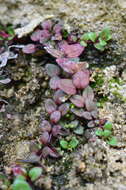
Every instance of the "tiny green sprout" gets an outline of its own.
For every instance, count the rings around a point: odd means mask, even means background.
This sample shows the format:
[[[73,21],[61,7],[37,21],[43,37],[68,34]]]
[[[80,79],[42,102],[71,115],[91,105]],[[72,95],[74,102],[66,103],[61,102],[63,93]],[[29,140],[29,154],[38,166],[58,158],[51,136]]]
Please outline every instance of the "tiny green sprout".
[[[68,142],[65,140],[60,140],[60,144],[61,148],[71,150],[71,149],[75,149],[79,143],[79,141],[75,138],[77,137],[72,137],[72,139]]]
[[[102,46],[106,46],[107,44],[108,43],[100,38],[99,39],[99,44]]]
[[[95,43],[97,44],[94,44],[95,48],[101,51],[104,51],[105,49],[106,48],[99,43]]]
[[[109,28],[104,28],[99,34],[100,39],[106,42],[110,40],[111,40],[112,36],[111,37],[111,32]]]
[[[113,133],[109,130],[105,129],[103,132],[103,137],[107,138],[108,137]]]
[[[108,28],[104,28],[99,34],[98,39],[99,43],[98,41],[95,45],[94,43],[95,48],[101,51],[104,51],[105,50],[105,46],[106,46],[108,41],[112,38],[110,29]]]
[[[64,140],[60,140],[60,146],[64,149],[68,149],[68,142]]]
[[[116,137],[112,136],[112,123],[108,121],[107,121],[103,127],[103,129],[97,129],[95,133],[97,136],[102,137],[103,137],[104,140],[107,140],[107,143],[112,146],[116,146],[117,145],[117,141]]]
[[[30,177],[32,181],[34,181],[40,177],[42,173],[42,168],[40,167],[36,167],[32,168],[29,172],[29,177]]]
[[[79,143],[79,141],[75,138],[77,137],[72,137],[71,141],[69,143],[69,148],[73,149],[76,148]]]
[[[67,114],[66,117],[69,118],[70,116],[70,114]]]
[[[32,189],[26,181],[24,176],[17,176],[19,177],[15,177],[17,178],[15,179],[13,184],[12,185],[12,190],[32,190]]]
[[[97,37],[97,34],[94,32],[87,32],[89,33],[84,33],[86,34],[82,35],[81,39],[85,41],[89,41],[89,40],[93,42],[95,42]]]
[[[87,47],[87,43],[84,41],[80,41],[80,45],[86,47]]]
[[[103,135],[103,130],[99,129],[97,129],[95,133],[97,136],[102,137]]]
[[[74,104],[70,104],[70,108],[73,108],[71,109],[75,108],[75,105]]]
[[[117,138],[113,136],[106,142],[110,145],[113,146],[117,146]]]
[[[107,121],[104,126],[104,129],[111,130],[112,130],[112,123],[108,121]]]
[[[73,121],[68,124],[67,123],[63,126],[66,128],[71,128],[72,129],[77,127],[79,123],[79,121],[77,120],[75,120]]]

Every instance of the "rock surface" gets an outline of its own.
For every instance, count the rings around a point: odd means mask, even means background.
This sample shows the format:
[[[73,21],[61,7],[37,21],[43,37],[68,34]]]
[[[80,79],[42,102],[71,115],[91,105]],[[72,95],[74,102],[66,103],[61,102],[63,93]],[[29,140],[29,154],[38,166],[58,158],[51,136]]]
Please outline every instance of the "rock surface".
[[[107,1],[99,0],[29,0],[0,0],[0,20],[3,24],[12,23],[16,28],[16,33],[20,37],[32,31],[43,19],[51,17],[53,19],[63,21],[65,26],[69,30],[79,30],[79,32],[88,31],[99,31],[105,26],[109,26],[113,32],[113,41],[111,45],[112,51],[106,53],[107,55],[100,54],[96,55],[95,53],[91,52],[84,58],[93,65],[98,64],[95,72],[96,76],[99,72],[103,79],[103,83],[98,85],[96,91],[108,98],[100,110],[100,117],[106,118],[113,122],[114,126],[114,133],[117,137],[119,142],[118,149],[109,147],[104,141],[98,139],[94,142],[87,143],[80,146],[77,152],[69,154],[65,153],[63,159],[60,161],[49,163],[46,179],[49,179],[49,184],[44,184],[44,189],[51,189],[53,184],[55,190],[107,190],[126,190],[126,184],[126,124],[125,120],[126,110],[126,102],[124,97],[125,91],[126,73],[124,69],[126,66],[126,59],[125,55],[126,47],[126,35],[125,31],[126,25],[126,4],[125,0],[111,0]],[[6,89],[0,92],[1,95],[6,98],[11,98],[11,102],[12,108],[8,107],[8,111],[12,112],[12,120],[8,120],[4,115],[0,122],[0,143],[2,144],[1,153],[3,154],[0,159],[1,163],[10,164],[22,155],[25,157],[29,151],[29,144],[27,141],[37,137],[40,117],[40,114],[42,118],[44,114],[43,105],[43,99],[51,95],[47,85],[48,78],[44,72],[42,67],[42,63],[35,64],[32,60],[28,66],[23,60],[19,60],[18,65],[9,67],[12,73],[12,78],[16,81],[20,80],[24,82],[15,86],[10,90]],[[43,184],[43,181],[39,180],[37,184]],[[120,80],[116,83],[115,78]],[[108,66],[114,63],[114,66]],[[103,66],[102,70],[98,68]]]

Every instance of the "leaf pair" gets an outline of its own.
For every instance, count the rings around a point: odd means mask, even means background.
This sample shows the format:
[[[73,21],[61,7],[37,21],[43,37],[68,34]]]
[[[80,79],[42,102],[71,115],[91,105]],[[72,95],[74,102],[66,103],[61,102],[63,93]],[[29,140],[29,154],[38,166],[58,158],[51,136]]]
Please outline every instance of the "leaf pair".
[[[59,84],[59,88],[67,94],[69,95],[73,95],[76,94],[76,89],[82,89],[86,87],[87,85],[88,87],[89,81],[89,71],[87,70],[83,71],[79,71],[73,75],[73,80],[69,79],[60,79]]]
[[[77,137],[72,137],[72,138],[69,142],[65,140],[60,140],[60,146],[64,149],[72,149],[76,148],[79,143],[79,141],[75,138]]]
[[[50,45],[46,45],[45,48],[49,54],[50,54],[56,58],[76,58],[81,55],[84,49],[85,48],[78,43],[74,44],[70,44],[70,46],[67,42],[67,41],[64,40],[62,41],[58,44],[59,46],[59,48],[57,49],[53,49],[55,48],[48,46]],[[62,60],[58,60],[59,64],[61,61]],[[63,59],[62,61],[64,61]]]

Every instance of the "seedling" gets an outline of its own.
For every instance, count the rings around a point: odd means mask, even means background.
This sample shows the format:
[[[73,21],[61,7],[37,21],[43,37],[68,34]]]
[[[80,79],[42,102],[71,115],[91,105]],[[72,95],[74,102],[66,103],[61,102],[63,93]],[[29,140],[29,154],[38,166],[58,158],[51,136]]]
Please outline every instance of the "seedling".
[[[60,144],[61,148],[69,150],[75,149],[79,143],[79,141],[75,138],[77,137],[71,137],[73,138],[69,141],[64,140],[60,140]]]
[[[32,190],[30,183],[35,181],[36,180],[41,176],[42,172],[42,168],[40,167],[35,167],[31,169],[30,170],[27,175],[27,173],[24,174],[26,175],[16,175],[16,177],[12,185],[12,190]],[[21,170],[23,171],[23,169],[19,167],[18,167],[18,171],[22,171]],[[16,168],[13,168],[13,171],[17,170]]]
[[[113,131],[112,127],[112,123],[108,121],[107,121],[103,127],[103,129],[97,129],[95,133],[96,135],[104,139],[104,141],[105,139],[107,143],[112,146],[117,146],[117,141],[116,137],[112,136],[112,129]]]
[[[111,34],[111,32],[109,28],[104,28],[98,35],[94,32],[89,32],[82,35],[80,43],[82,46],[86,47],[90,41],[91,42],[94,43],[95,48],[101,51],[104,51],[109,40],[110,41],[112,37]]]

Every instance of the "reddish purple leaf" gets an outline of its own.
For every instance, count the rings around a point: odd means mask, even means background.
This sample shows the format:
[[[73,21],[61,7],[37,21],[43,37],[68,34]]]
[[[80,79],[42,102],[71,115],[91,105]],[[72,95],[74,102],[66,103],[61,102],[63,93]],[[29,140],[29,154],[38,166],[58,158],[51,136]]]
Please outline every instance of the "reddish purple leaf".
[[[47,30],[51,30],[52,26],[52,22],[49,20],[44,21],[41,25],[43,28],[43,29]]]
[[[22,166],[17,165],[13,167],[12,166],[12,171],[14,176],[23,175],[27,174],[26,173],[26,171],[22,168],[20,167]]]
[[[81,108],[84,107],[84,98],[82,96],[78,95],[75,95],[71,97],[70,100],[74,105]]]
[[[61,128],[63,128],[59,125],[54,125],[52,129],[52,133],[54,137],[55,135],[55,137],[60,134]]]
[[[70,95],[72,95],[76,94],[76,89],[74,85],[73,84],[72,80],[68,79],[61,79],[59,83],[59,88],[62,90],[66,93]]]
[[[61,116],[61,115],[60,111],[54,111],[52,114],[51,112],[50,119],[52,123],[56,123],[60,120]]]
[[[52,99],[47,99],[45,102],[45,107],[46,111],[50,114],[55,111],[56,111],[57,107],[55,103]]]
[[[54,125],[52,129],[52,133],[54,137],[58,136],[59,135],[65,136],[68,135],[68,131],[60,126],[61,125]]]
[[[46,132],[50,132],[52,128],[50,123],[46,120],[42,121],[42,123],[40,125],[40,130],[43,132],[48,131]]]
[[[74,58],[80,56],[81,52],[82,53],[84,49],[85,48],[78,43],[70,45],[65,41],[63,41],[59,43],[59,48],[60,46],[61,51],[63,51],[68,58]]]
[[[50,141],[50,136],[48,132],[46,130],[40,137],[40,142],[43,144],[48,144]]]
[[[69,104],[67,103],[63,103],[65,104],[61,104],[59,107],[59,111],[60,111],[62,116],[66,115],[69,110]]]
[[[48,46],[46,46],[44,47],[47,52],[53,56],[57,58],[63,57],[64,55],[65,54],[61,51]]]
[[[96,109],[97,107],[96,108],[96,103],[93,103],[95,102],[88,100],[90,99],[86,99],[85,104],[86,108],[88,111],[92,111]]]
[[[40,43],[42,43],[48,40],[49,40],[49,39],[51,36],[50,32],[47,30],[42,30],[41,33],[40,39]]]
[[[87,86],[89,83],[89,71],[87,70],[83,71],[79,71],[75,74],[73,76],[73,84],[74,84],[76,88],[81,89],[82,89],[86,87],[87,87]]]
[[[83,117],[86,119],[91,120],[92,118],[91,113],[86,111],[84,112],[83,113]]]
[[[57,65],[51,64],[47,64],[45,68],[47,73],[50,77],[56,76],[60,74],[60,69]]]
[[[91,87],[89,86],[87,86],[83,91],[83,97],[85,102],[87,99],[91,101],[93,101],[94,97],[94,93]]]
[[[42,30],[38,29],[34,32],[33,33],[31,36],[31,40],[36,41],[40,41],[42,43],[48,40],[51,36],[50,32],[47,30]]]
[[[4,31],[0,31],[0,36],[4,38],[9,38],[7,37],[11,36]]]
[[[59,84],[60,78],[57,76],[55,76],[51,78],[49,84],[50,88],[55,90],[59,88]]]
[[[83,114],[84,110],[82,109],[73,108],[72,107],[71,112],[80,117],[83,117]]]
[[[36,31],[32,33],[31,38],[32,41],[39,41],[41,37],[42,33],[42,30],[38,29]]]
[[[57,90],[54,94],[53,98],[56,103],[56,104],[60,104],[66,101],[68,98],[65,93],[61,90],[59,90],[61,89]]]
[[[59,24],[55,24],[54,28],[53,26],[53,31],[56,33],[60,33],[62,29],[62,26]]]
[[[56,62],[60,65],[63,70],[69,73],[73,73],[72,74],[76,72],[77,72],[78,68],[77,62],[73,61],[68,58],[60,58],[56,59]]]
[[[34,53],[36,50],[36,48],[34,44],[29,44],[25,46],[24,46],[22,50],[24,53],[29,54]]]
[[[64,71],[65,71],[72,74],[79,71],[80,70],[86,67],[87,63],[85,62],[78,62],[79,60],[76,61],[69,58],[59,58],[57,59],[56,60],[56,61]]]
[[[53,35],[51,39],[54,40],[61,41],[62,40],[62,36],[61,33],[56,33],[54,36]]]
[[[53,158],[58,158],[60,156],[56,149],[55,148],[51,148],[47,146],[43,148],[42,152],[42,156],[45,158],[48,156],[55,157]]]

